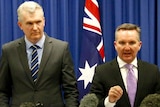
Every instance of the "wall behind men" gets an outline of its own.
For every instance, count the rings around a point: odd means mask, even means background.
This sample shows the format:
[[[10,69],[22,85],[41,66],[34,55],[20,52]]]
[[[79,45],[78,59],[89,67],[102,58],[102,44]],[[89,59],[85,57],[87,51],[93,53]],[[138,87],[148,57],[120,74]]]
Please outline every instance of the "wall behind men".
[[[136,24],[140,26],[142,30],[141,35],[142,44],[142,48],[138,56],[140,58],[151,63],[156,64],[160,66],[160,22],[160,0],[97,0],[99,4],[101,21],[102,33],[103,33],[105,50],[106,61],[113,59],[116,55],[116,53],[113,45],[115,28],[119,25],[123,23],[132,23]],[[83,12],[84,4],[85,0],[33,0],[41,4],[44,9],[46,22],[45,31],[49,35],[56,38],[69,42],[72,55],[75,66],[75,69],[77,69],[79,60],[79,56],[81,46],[82,26]],[[16,13],[18,6],[26,0],[0,0],[0,50],[3,44],[16,39],[23,36],[23,32],[18,28],[17,23],[17,13]]]

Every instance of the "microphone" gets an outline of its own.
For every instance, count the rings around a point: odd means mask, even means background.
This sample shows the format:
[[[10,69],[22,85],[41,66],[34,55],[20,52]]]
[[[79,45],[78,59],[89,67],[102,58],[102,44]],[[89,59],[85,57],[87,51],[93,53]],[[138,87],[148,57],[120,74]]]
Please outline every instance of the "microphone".
[[[80,102],[80,103],[79,107],[97,107],[98,105],[99,100],[98,99],[96,95],[92,93],[88,93],[90,94],[87,94],[84,96],[83,97]]]

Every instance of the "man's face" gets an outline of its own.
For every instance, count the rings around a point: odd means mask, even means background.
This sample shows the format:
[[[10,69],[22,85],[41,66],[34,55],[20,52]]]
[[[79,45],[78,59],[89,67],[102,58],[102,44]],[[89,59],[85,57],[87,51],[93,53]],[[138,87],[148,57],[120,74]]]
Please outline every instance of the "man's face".
[[[131,63],[135,58],[137,55],[137,54],[141,47],[142,43],[139,39],[138,32],[135,30],[121,30],[117,32],[116,35],[116,40],[114,41],[114,45],[119,57],[124,61],[127,63]]]
[[[44,31],[45,21],[44,17],[43,17],[41,12],[40,10],[36,10],[35,13],[31,13],[27,12],[24,11],[22,14],[22,20],[18,22],[18,24],[21,29],[22,31],[23,29],[24,35],[25,33],[27,39],[34,44],[40,40],[42,36]]]

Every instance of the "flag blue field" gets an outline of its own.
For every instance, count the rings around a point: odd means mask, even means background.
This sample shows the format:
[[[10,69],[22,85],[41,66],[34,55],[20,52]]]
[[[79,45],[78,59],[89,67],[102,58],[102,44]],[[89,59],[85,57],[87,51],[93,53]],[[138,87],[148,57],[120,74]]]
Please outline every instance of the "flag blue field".
[[[84,11],[83,24],[83,31],[81,47],[80,59],[78,71],[78,76],[77,80],[78,82],[79,96],[79,100],[85,95],[89,92],[90,86],[91,85],[95,70],[95,68],[96,66],[105,62],[105,58],[103,40],[101,28],[100,23],[100,21],[99,6],[97,1],[95,0],[86,0],[85,3]]]

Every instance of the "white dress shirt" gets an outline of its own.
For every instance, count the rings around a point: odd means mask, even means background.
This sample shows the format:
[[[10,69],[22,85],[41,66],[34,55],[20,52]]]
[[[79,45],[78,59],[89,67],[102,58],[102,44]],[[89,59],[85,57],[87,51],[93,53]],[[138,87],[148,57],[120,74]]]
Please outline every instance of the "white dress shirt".
[[[40,47],[40,49],[39,47],[37,51],[38,53],[38,59],[39,65],[40,65],[42,57],[43,50],[44,46],[45,39],[45,35],[43,34],[42,38],[34,45],[36,45]],[[32,44],[26,37],[25,35],[26,49],[28,61],[28,64],[31,69],[31,63],[32,49],[30,47],[33,45],[35,44]]]
[[[128,71],[126,67],[125,66],[127,63],[122,60],[118,57],[117,58],[118,64],[120,69],[121,75],[126,89],[127,91],[127,84],[126,79]],[[134,73],[137,80],[138,80],[138,73],[137,66],[138,68],[137,61],[137,56],[130,64],[134,65],[133,66]],[[113,106],[117,103],[116,102],[114,103],[110,103],[109,100],[108,96],[107,96],[104,101],[104,103],[105,107],[115,107]]]

